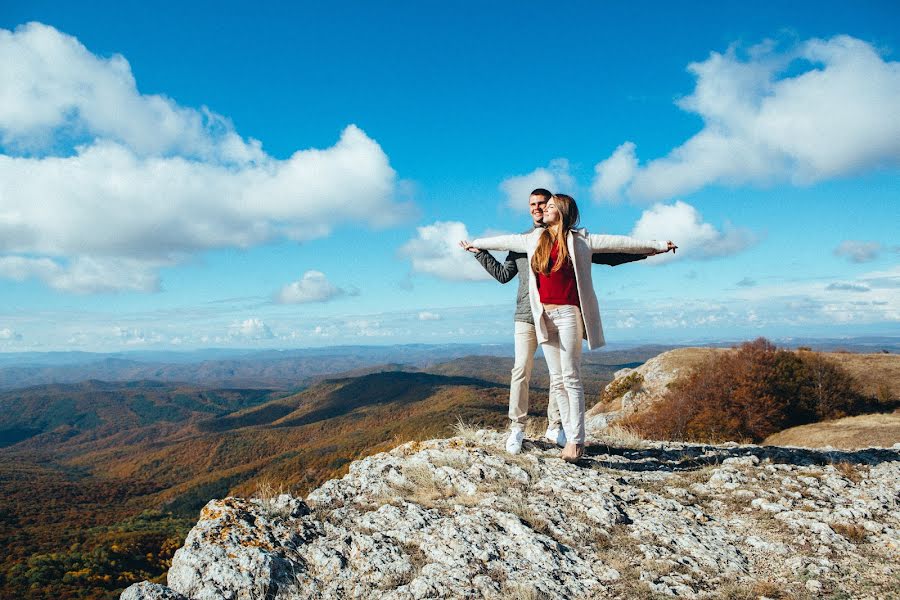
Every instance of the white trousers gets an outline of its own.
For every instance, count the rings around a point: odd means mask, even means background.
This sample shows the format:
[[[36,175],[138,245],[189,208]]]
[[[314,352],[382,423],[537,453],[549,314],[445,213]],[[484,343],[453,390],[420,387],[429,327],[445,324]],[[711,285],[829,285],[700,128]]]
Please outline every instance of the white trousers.
[[[542,313],[549,336],[548,341],[541,344],[547,363],[550,374],[550,399],[556,398],[562,423],[567,439],[570,443],[583,444],[585,439],[585,402],[583,386],[580,373],[582,356],[583,322],[579,306],[566,305]]]
[[[534,361],[534,355],[538,345],[534,324],[516,321],[514,337],[514,366],[511,372],[509,407],[510,430],[524,430],[529,407],[529,387]],[[557,400],[551,392],[548,402],[548,429],[558,429],[561,425],[561,419]]]

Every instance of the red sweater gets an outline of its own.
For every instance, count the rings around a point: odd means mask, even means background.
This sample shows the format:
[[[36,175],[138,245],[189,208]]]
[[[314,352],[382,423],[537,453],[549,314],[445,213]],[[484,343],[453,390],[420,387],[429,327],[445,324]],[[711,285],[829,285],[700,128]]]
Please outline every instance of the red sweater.
[[[567,257],[561,268],[547,276],[537,273],[537,285],[541,303],[546,304],[571,305],[580,306],[574,268],[571,257]],[[555,243],[551,250],[551,266],[555,265],[558,255],[558,249]]]

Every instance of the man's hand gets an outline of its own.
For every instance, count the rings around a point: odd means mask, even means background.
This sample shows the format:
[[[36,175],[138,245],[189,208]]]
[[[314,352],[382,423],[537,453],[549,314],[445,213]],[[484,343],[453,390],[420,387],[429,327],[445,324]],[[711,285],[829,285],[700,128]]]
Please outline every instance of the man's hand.
[[[465,250],[474,253],[480,252],[480,249],[476,248],[470,244],[468,240],[461,240],[458,245]]]

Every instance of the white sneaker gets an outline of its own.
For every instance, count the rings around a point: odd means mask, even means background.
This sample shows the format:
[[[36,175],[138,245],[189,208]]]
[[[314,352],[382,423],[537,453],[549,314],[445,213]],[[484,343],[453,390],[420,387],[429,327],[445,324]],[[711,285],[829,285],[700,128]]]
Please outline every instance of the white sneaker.
[[[554,443],[560,447],[565,447],[567,440],[564,430],[560,427],[559,429],[548,429],[545,434],[545,438],[552,443]]]
[[[506,451],[511,454],[517,454],[521,452],[523,439],[524,439],[524,432],[520,430],[512,430],[506,442]]]

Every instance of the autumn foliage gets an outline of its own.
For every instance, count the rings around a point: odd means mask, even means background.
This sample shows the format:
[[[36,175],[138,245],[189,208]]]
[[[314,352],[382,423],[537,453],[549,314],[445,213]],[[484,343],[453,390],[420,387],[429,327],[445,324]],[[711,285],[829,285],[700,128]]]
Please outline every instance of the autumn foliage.
[[[665,397],[649,411],[632,415],[622,423],[648,438],[709,442],[736,441],[759,442],[771,434],[789,427],[877,410],[877,402],[862,395],[854,378],[837,364],[817,353],[802,351],[794,352],[777,348],[766,339],[760,338],[730,351],[712,356],[688,375],[672,384]]]

